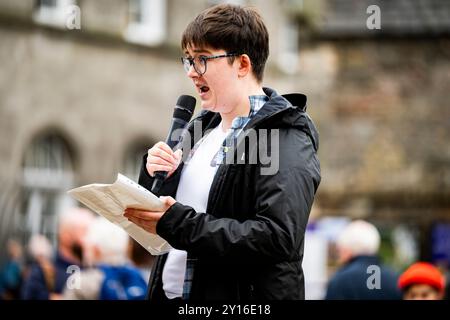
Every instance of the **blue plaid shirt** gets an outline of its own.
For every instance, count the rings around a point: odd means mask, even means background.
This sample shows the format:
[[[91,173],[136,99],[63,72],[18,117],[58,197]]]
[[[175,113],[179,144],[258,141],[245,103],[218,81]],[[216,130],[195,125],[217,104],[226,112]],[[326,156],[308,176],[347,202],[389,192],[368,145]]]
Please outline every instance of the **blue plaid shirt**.
[[[269,98],[264,95],[255,95],[249,96],[250,104],[250,111],[248,116],[244,117],[237,117],[232,121],[231,128],[230,132],[224,141],[222,146],[211,162],[211,166],[216,166],[222,164],[230,147],[236,146],[237,138],[243,130],[243,129],[251,119],[263,106],[267,102]]]
[[[250,104],[250,111],[248,116],[244,117],[237,117],[233,120],[230,132],[225,139],[220,149],[211,161],[211,166],[217,166],[223,163],[227,152],[231,146],[235,145],[236,139],[250,120],[263,106],[269,99],[266,95],[255,95],[249,96]],[[186,270],[182,298],[184,300],[188,300],[190,295],[196,260],[187,258]],[[189,157],[191,157],[203,140],[202,138],[193,148]]]

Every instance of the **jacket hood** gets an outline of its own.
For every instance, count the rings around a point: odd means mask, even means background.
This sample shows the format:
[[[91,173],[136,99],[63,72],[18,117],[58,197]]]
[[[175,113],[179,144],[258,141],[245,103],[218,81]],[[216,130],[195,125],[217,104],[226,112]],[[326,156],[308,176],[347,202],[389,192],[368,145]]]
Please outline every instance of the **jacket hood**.
[[[280,95],[273,89],[264,87],[263,90],[269,98],[269,100],[257,114],[252,119],[248,124],[247,128],[253,127],[258,128],[295,128],[305,132],[309,137],[316,151],[318,150],[319,144],[319,135],[316,127],[312,120],[306,112],[306,105],[307,99],[306,95],[299,93],[295,93]]]
[[[306,105],[307,99],[306,95],[299,93],[295,93],[280,95],[274,90],[265,86],[263,89],[269,99],[264,105],[253,117],[245,127],[245,129],[254,128],[295,128],[304,131],[309,137],[316,151],[318,150],[319,144],[319,135],[317,129],[312,120],[306,112]],[[216,127],[221,120],[220,114],[210,111],[204,110],[191,122],[200,121],[208,124],[207,128]],[[191,123],[191,128],[194,126]]]

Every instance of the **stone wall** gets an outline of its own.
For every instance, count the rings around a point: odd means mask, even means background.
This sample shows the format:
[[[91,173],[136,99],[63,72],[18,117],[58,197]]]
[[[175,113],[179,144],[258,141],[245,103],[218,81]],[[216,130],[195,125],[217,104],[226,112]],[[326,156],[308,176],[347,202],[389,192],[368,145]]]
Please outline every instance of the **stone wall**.
[[[437,37],[329,39],[309,38],[299,44],[297,71],[287,74],[277,69],[277,58],[280,51],[278,33],[287,13],[274,2],[255,1],[267,22],[272,37],[271,52],[264,84],[274,88],[280,93],[301,92],[308,95],[308,110],[318,127],[321,139],[319,152],[323,178],[314,208],[314,215],[345,215],[398,223],[414,222],[426,227],[434,220],[450,218],[450,110],[449,106],[450,78],[450,38],[443,36]],[[75,185],[97,182],[111,182],[122,166],[125,155],[130,146],[137,141],[151,142],[164,139],[176,99],[180,94],[196,95],[179,62],[179,38],[186,23],[205,6],[205,1],[195,2],[188,10],[176,0],[168,1],[170,16],[167,42],[160,48],[142,47],[124,43],[120,31],[122,23],[113,16],[125,10],[123,1],[111,2],[111,9],[98,14],[101,6],[88,1],[80,2],[86,12],[85,23],[88,30],[71,32],[34,25],[29,19],[33,2],[0,1],[3,10],[0,19],[0,60],[4,62],[0,72],[0,175],[2,199],[19,194],[23,157],[33,138],[44,132],[55,131],[67,141],[74,153]],[[1,219],[14,211],[2,210]]]

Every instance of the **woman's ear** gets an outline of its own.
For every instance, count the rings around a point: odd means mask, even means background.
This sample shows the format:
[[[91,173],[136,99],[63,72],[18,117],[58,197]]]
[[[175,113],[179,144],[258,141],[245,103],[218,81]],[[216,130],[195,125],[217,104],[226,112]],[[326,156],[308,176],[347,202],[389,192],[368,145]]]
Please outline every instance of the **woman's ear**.
[[[238,59],[239,64],[239,68],[238,73],[239,78],[243,78],[244,77],[251,72],[251,62],[250,58],[247,54],[243,54],[239,56],[239,61]]]

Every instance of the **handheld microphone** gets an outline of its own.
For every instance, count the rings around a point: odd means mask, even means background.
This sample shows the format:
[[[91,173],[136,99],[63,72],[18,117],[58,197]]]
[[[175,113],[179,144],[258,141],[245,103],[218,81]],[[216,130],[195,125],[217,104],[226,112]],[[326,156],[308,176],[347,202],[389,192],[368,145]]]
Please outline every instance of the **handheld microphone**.
[[[175,131],[184,129],[192,117],[194,109],[196,104],[196,100],[194,97],[187,95],[181,95],[178,99],[176,105],[174,109],[173,116],[171,124],[166,141],[167,145],[172,149],[178,144],[181,136],[181,133],[177,137],[173,137]],[[167,175],[167,171],[157,171],[155,173],[155,177],[151,191],[156,194],[160,189]]]

